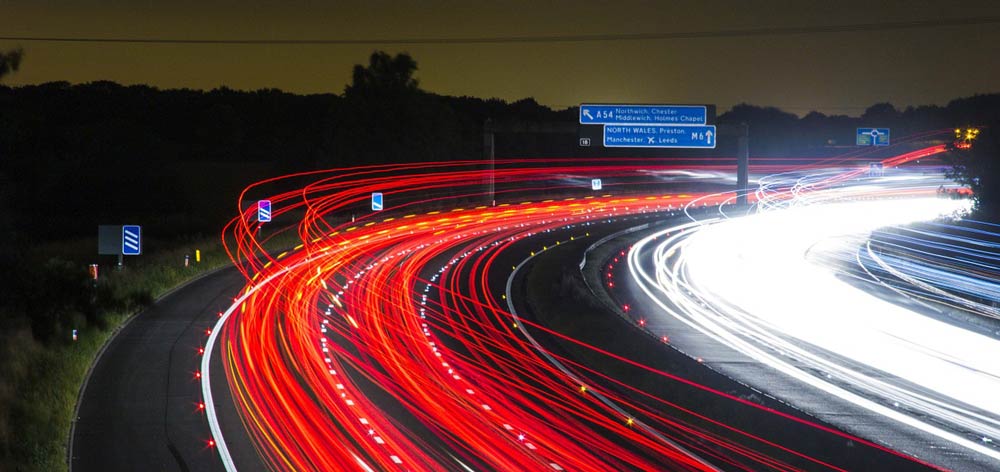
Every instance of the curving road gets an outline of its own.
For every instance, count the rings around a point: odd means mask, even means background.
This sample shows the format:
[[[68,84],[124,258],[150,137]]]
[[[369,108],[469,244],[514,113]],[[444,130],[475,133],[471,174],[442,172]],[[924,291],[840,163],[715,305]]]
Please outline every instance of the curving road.
[[[218,318],[217,314],[232,304],[232,298],[244,284],[241,275],[233,268],[212,273],[172,292],[138,315],[114,336],[95,365],[81,396],[72,441],[69,468],[73,472],[150,470],[173,471],[214,471],[223,470],[216,453],[207,443],[211,436],[201,409],[200,382],[196,375],[201,356],[198,350],[206,337],[205,332]]]
[[[876,295],[873,288],[849,282],[844,266],[861,264],[860,253],[880,261],[867,242],[868,234],[882,227],[930,220],[967,209],[969,202],[936,196],[936,188],[944,182],[926,174],[897,171],[890,177],[845,183],[838,172],[778,177],[758,204],[759,212],[740,218],[707,218],[650,233],[632,245],[628,260],[629,278],[655,306],[643,323],[655,332],[670,333],[672,343],[710,366],[862,436],[880,438],[886,445],[951,468],[963,470],[991,470],[1000,466],[1000,451],[991,442],[1000,432],[1000,406],[996,392],[1000,391],[1000,340],[966,324],[946,321],[930,315],[927,304]],[[910,264],[910,272],[921,272]]]
[[[672,347],[683,343],[686,335],[661,339],[651,318],[638,318],[638,327],[625,323],[638,309],[594,302],[603,296],[580,289],[579,275],[560,271],[588,245],[638,225],[676,224],[678,219],[736,212],[717,165],[691,169],[657,161],[501,160],[492,176],[475,161],[349,168],[281,177],[250,186],[239,199],[244,205],[223,236],[238,271],[214,275],[164,300],[126,328],[98,364],[84,398],[73,451],[75,467],[114,470],[148,465],[169,470],[842,470],[889,463],[894,470],[929,468],[924,452],[900,449],[891,432],[835,428],[713,371],[719,359],[692,360]],[[822,170],[813,167],[792,185],[762,177],[756,200],[760,208],[782,208],[797,200],[815,198],[817,187],[844,188],[858,175],[855,168]],[[255,198],[272,199],[275,219],[287,223],[304,244],[278,255],[263,250],[263,242],[275,233],[255,222]],[[612,297],[622,287],[625,252],[607,257]],[[105,457],[117,442],[138,434],[149,440],[117,457]],[[385,194],[386,211],[372,212],[367,208],[371,191]],[[930,148],[894,157],[898,165],[940,151]],[[498,206],[484,206],[486,181],[495,181]],[[572,335],[575,315],[596,327]],[[780,379],[757,361],[759,379]],[[590,191],[590,179],[604,178],[605,191]],[[133,382],[117,383],[123,372],[139,373]],[[757,169],[765,173],[788,170],[787,164]],[[109,418],[112,408],[123,410],[123,419]]]
[[[279,208],[299,214],[298,235],[305,243],[291,252],[275,255],[260,253],[257,229],[249,210],[231,224],[233,260],[250,257],[241,267],[250,284],[220,320],[209,341],[209,351],[223,360],[223,369],[212,369],[211,376],[225,375],[230,392],[213,389],[209,375],[203,381],[210,423],[223,462],[231,469],[238,468],[224,430],[215,424],[213,405],[230,393],[255,447],[269,469],[473,470],[744,469],[842,469],[844,465],[810,456],[794,444],[780,444],[760,429],[727,424],[727,414],[710,407],[715,417],[655,400],[636,401],[634,387],[601,379],[601,372],[563,358],[559,363],[521,330],[528,321],[513,317],[503,287],[524,257],[626,227],[634,222],[691,204],[718,205],[733,198],[732,194],[677,194],[651,193],[669,167],[649,164],[583,167],[558,161],[549,163],[501,162],[497,172],[498,191],[508,202],[516,191],[561,197],[489,206],[455,205],[480,199],[486,172],[456,163],[355,169],[308,176],[311,183],[272,198]],[[370,214],[351,222],[334,221],[375,190],[414,208],[436,205],[440,210]],[[623,196],[593,194],[579,185],[595,175],[613,175],[636,193]],[[793,415],[773,413],[776,417],[882,453],[892,453],[874,444]],[[713,402],[769,412],[770,408],[658,371],[713,398]]]

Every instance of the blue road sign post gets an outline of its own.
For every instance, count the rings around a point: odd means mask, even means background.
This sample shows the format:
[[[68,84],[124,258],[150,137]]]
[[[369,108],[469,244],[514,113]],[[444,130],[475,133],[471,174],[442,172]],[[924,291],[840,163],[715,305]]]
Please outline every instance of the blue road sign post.
[[[591,180],[591,184],[592,190],[601,190],[603,186],[602,183],[602,179],[598,178],[595,178]]]
[[[373,192],[371,196],[371,207],[372,211],[383,211],[383,194],[380,192]]]
[[[856,141],[856,145],[861,146],[888,146],[890,143],[890,128],[857,128]]]
[[[715,125],[691,126],[651,125],[604,125],[604,147],[670,148],[692,148],[715,149],[717,132]]]
[[[884,176],[884,164],[881,162],[873,162],[869,164],[869,168],[868,177],[880,177]]]
[[[272,219],[271,202],[270,200],[259,200],[258,203],[258,222],[261,223],[271,222]]]
[[[672,125],[707,125],[707,107],[702,105],[627,105],[581,104],[579,112],[579,124],[649,124]]]
[[[141,255],[141,226],[137,225],[122,225],[122,240],[121,255]]]

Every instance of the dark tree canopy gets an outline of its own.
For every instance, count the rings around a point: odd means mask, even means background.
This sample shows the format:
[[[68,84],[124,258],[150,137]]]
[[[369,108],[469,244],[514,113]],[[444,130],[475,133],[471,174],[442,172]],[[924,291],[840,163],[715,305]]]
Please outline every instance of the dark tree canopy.
[[[294,171],[381,163],[483,158],[484,121],[492,119],[497,157],[716,157],[735,156],[734,140],[720,141],[718,148],[710,151],[682,150],[580,148],[576,132],[577,108],[554,111],[530,98],[513,101],[439,95],[419,89],[417,62],[410,55],[376,51],[352,70],[352,83],[340,94],[295,95],[275,90],[161,90],[144,85],[124,86],[105,81],[74,85],[64,82],[0,88],[0,195],[8,204],[7,217],[0,221],[0,235],[18,234],[21,238],[90,236],[96,224],[127,219],[144,220],[149,227],[182,233],[215,231],[232,212],[234,195],[251,179]],[[999,94],[956,99],[946,106],[909,107],[902,111],[890,104],[875,104],[861,117],[811,113],[802,118],[776,108],[742,104],[716,118],[719,125],[748,123],[751,157],[816,156],[840,152],[854,143],[855,127],[890,126],[894,137],[974,123],[996,122],[1000,101]],[[4,71],[14,70],[21,64],[21,51],[2,53]],[[570,130],[568,134],[553,134],[533,125],[555,124]]]
[[[952,145],[946,161],[953,166],[949,176],[968,187],[973,190],[978,218],[994,221],[1000,221],[1000,120],[983,127],[980,134],[972,143],[972,147],[968,149],[959,149]]]
[[[890,103],[878,103],[870,107],[862,114],[861,118],[863,122],[872,123],[894,123],[899,120],[900,114],[898,110]]]
[[[357,94],[362,95],[368,95],[374,93],[395,94],[416,91],[418,87],[418,81],[413,76],[417,69],[417,63],[408,53],[401,53],[391,56],[382,50],[371,53],[368,66],[355,65],[352,74],[352,83],[345,88],[345,95],[349,96]]]
[[[0,81],[5,76],[18,70],[24,54],[22,49],[19,48],[5,52],[0,52]]]

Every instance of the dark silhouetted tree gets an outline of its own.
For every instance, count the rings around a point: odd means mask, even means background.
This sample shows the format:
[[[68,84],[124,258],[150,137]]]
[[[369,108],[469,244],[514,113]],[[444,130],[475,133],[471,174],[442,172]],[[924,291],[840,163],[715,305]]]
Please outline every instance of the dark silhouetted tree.
[[[798,133],[799,121],[797,116],[774,107],[762,107],[746,104],[740,104],[735,106],[728,112],[720,116],[716,121],[720,124],[728,124],[737,125],[743,123],[749,124],[750,134],[750,154],[765,155],[787,154],[791,149],[800,144],[800,137]]]
[[[4,76],[17,71],[23,58],[23,49],[16,49],[5,52],[0,52],[0,80],[2,80]]]
[[[368,67],[355,64],[352,75],[352,83],[345,88],[345,96],[380,94],[401,94],[417,92],[419,83],[413,76],[417,69],[417,63],[408,53],[402,53],[392,56],[382,51],[375,51],[370,55]]]
[[[888,103],[879,103],[868,107],[861,117],[862,122],[874,126],[889,126],[895,123],[899,120],[900,114],[892,104]]]
[[[958,182],[968,186],[973,191],[978,218],[994,221],[1000,221],[1000,120],[982,128],[981,133],[975,140],[970,149],[958,149],[953,145],[949,146],[949,151],[944,160],[953,166],[948,175]]]
[[[379,50],[370,55],[368,65],[355,65],[352,75],[352,83],[345,88],[343,107],[338,112],[334,130],[335,156],[326,164],[343,165],[382,162],[444,160],[459,158],[461,148],[458,119],[446,98],[419,90],[418,81],[413,76],[417,69],[417,62],[405,52],[392,56]]]

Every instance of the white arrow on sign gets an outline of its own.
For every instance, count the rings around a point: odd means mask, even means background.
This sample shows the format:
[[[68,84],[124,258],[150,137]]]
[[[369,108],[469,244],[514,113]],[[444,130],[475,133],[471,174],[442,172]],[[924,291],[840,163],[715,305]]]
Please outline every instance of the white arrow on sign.
[[[588,108],[583,110],[583,115],[591,120],[594,120],[594,118],[591,114]]]
[[[706,132],[707,139],[707,143],[710,144],[712,144],[712,138],[714,133],[710,130]]]

